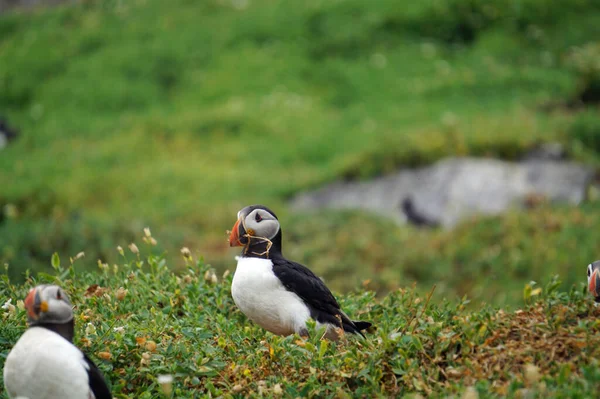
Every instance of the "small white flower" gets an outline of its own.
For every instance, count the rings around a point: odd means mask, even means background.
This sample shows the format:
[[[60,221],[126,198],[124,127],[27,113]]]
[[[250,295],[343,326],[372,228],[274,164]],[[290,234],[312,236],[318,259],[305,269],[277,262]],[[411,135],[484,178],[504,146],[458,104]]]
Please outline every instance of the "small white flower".
[[[117,327],[113,328],[113,331],[119,333],[124,333],[125,329],[125,327],[121,326],[119,327]]]
[[[9,298],[4,304],[1,308],[7,310],[11,304],[12,300],[12,298]]]
[[[172,392],[172,387],[173,379],[172,375],[158,375],[157,380],[160,385],[163,392],[166,396],[170,396]]]
[[[140,366],[145,367],[149,366],[151,361],[152,356],[149,352],[145,352],[141,354],[142,359],[140,361]]]
[[[526,364],[524,367],[524,372],[525,382],[527,386],[533,386],[539,382],[541,378],[541,375],[538,367],[532,364]]]
[[[115,295],[116,299],[121,301],[124,300],[128,292],[128,290],[127,290],[122,287],[121,287],[116,291]]]
[[[206,281],[210,283],[215,284],[218,282],[218,279],[215,273],[211,270],[207,270],[204,275],[205,282]]]
[[[107,263],[103,263],[99,258],[98,261],[98,265],[99,269],[103,271],[103,272],[107,272],[109,268],[109,265]]]
[[[462,396],[462,399],[477,399],[479,398],[478,391],[473,387],[467,387]]]
[[[182,247],[180,250],[181,254],[186,258],[191,258],[191,251],[186,247]]]
[[[173,378],[172,375],[159,375],[157,379],[159,384],[171,383],[173,382]]]
[[[132,243],[128,246],[130,250],[130,251],[135,254],[138,254],[139,252],[139,250],[137,246],[133,243]]]
[[[12,300],[12,298],[11,298],[7,300],[2,307],[2,309],[6,310],[11,313],[16,313],[16,308],[15,306],[11,304]]]
[[[391,334],[390,333],[389,338],[392,340],[396,340],[401,337],[402,337],[402,333],[400,332],[396,332]]]
[[[95,326],[91,323],[88,323],[85,330],[85,334],[88,335],[94,335],[96,334],[96,330]]]

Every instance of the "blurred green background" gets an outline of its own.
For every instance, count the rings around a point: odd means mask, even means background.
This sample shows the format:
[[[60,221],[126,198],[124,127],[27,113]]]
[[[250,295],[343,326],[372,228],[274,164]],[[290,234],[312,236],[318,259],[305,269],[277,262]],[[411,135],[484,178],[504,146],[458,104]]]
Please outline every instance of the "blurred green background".
[[[265,203],[277,212],[284,228],[284,254],[311,267],[336,290],[360,290],[362,286],[382,292],[416,283],[424,292],[437,283],[436,296],[452,299],[463,296],[500,305],[520,305],[524,285],[531,280],[543,282],[558,272],[566,285],[585,279],[586,264],[599,257],[595,229],[600,223],[600,203],[591,199],[579,208],[543,206],[527,211],[468,221],[453,230],[420,230],[362,212],[291,213],[286,204],[291,195],[339,179],[364,179],[458,154],[515,159],[540,142],[562,142],[571,159],[600,166],[600,2],[593,0],[427,0],[407,3],[394,0],[208,0],[134,1],[85,1],[48,8],[16,9],[0,14],[0,114],[22,133],[0,153],[0,259],[13,279],[20,279],[26,269],[36,271],[49,268],[51,254],[56,251],[64,258],[85,251],[86,257],[78,265],[96,269],[98,259],[111,264],[118,256],[116,247],[135,242],[141,247],[142,229],[148,225],[159,244],[146,250],[169,253],[173,268],[180,267],[178,250],[185,245],[219,270],[234,269],[236,250],[229,249],[225,232],[234,224],[237,210],[251,203]]]

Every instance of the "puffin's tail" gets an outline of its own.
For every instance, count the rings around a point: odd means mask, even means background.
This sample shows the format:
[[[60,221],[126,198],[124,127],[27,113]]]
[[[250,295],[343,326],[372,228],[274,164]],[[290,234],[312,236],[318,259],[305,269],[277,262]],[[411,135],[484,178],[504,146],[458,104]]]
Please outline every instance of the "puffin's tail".
[[[372,323],[363,321],[351,321],[351,323],[343,323],[342,325],[345,332],[356,334],[360,334],[361,336],[365,337],[362,331],[368,329],[372,326]]]
[[[359,332],[360,331],[365,330],[371,327],[372,325],[372,323],[363,321],[353,321],[353,322]]]

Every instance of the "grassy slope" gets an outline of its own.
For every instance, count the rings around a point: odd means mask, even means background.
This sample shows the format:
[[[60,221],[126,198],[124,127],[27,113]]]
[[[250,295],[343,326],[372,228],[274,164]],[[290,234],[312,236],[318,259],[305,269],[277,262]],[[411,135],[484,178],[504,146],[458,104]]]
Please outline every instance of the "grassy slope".
[[[468,389],[475,389],[480,397],[577,398],[594,397],[600,383],[598,310],[581,285],[567,293],[559,291],[555,280],[550,280],[541,292],[530,291],[528,305],[513,313],[487,307],[468,310],[462,302],[456,303],[431,301],[409,289],[396,290],[379,300],[368,292],[340,297],[341,306],[353,317],[372,321],[379,328],[363,341],[350,337],[338,343],[320,341],[317,330],[307,342],[296,336],[284,338],[267,333],[247,320],[234,305],[230,295],[231,275],[211,283],[211,270],[200,262],[190,261],[182,275],[173,274],[169,267],[173,259],[136,257],[127,250],[116,269],[107,265],[105,272],[86,273],[79,270],[80,266],[58,268],[55,272],[30,279],[23,285],[0,280],[0,297],[13,299],[13,304],[25,296],[30,286],[44,282],[61,284],[69,293],[76,307],[77,343],[94,358],[111,383],[116,398],[163,398],[156,376],[169,373],[174,376],[174,397],[329,397],[403,397],[418,393],[432,397],[460,396]],[[10,348],[25,328],[25,312],[17,305],[14,311],[0,310],[0,368]]]
[[[238,209],[250,203],[266,203],[280,212],[291,257],[310,264],[336,288],[347,289],[370,277],[376,289],[408,285],[415,279],[423,290],[438,282],[440,297],[470,296],[497,303],[519,303],[522,283],[558,272],[571,284],[594,256],[595,244],[585,238],[589,226],[568,210],[544,209],[535,213],[470,223],[454,232],[423,232],[397,227],[367,215],[339,213],[296,215],[287,214],[284,200],[293,193],[344,176],[366,176],[455,154],[497,155],[511,159],[537,140],[561,139],[578,156],[597,163],[595,154],[579,150],[564,132],[571,116],[536,112],[536,107],[548,99],[569,97],[575,90],[576,78],[562,61],[570,47],[593,38],[600,24],[591,2],[568,3],[518,2],[507,8],[499,0],[497,10],[514,10],[505,22],[493,20],[467,45],[447,44],[446,30],[462,18],[435,7],[446,3],[423,2],[398,10],[395,1],[294,2],[250,1],[241,10],[228,1],[174,1],[93,2],[0,17],[0,107],[24,133],[0,158],[0,202],[6,214],[0,225],[0,259],[9,263],[13,278],[27,268],[46,268],[51,253],[58,250],[64,258],[85,249],[93,266],[96,258],[115,262],[115,245],[129,242],[148,224],[162,237],[157,250],[175,252],[185,244],[197,250],[221,270],[233,262],[224,237]],[[540,252],[577,240],[577,254],[539,256]],[[546,228],[539,220],[556,217],[562,229]],[[594,221],[599,209],[593,204],[584,209]],[[469,281],[475,270],[482,279]],[[565,272],[567,265],[578,272]]]

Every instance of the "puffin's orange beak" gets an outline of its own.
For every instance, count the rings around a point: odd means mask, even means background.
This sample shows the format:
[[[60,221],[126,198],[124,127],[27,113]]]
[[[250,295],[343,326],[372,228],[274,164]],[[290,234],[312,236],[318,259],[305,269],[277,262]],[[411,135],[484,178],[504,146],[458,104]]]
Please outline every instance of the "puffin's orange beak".
[[[35,288],[32,288],[29,292],[24,302],[24,305],[30,319],[35,320],[39,319],[40,303],[39,305],[40,299]]]
[[[239,246],[243,246],[239,239],[239,228],[240,220],[238,219],[234,225],[231,232],[229,237],[229,241],[230,247]]]
[[[600,290],[600,275],[598,269],[594,270],[591,276],[588,289],[591,294],[595,297],[599,297],[600,295],[598,291],[599,288]]]

